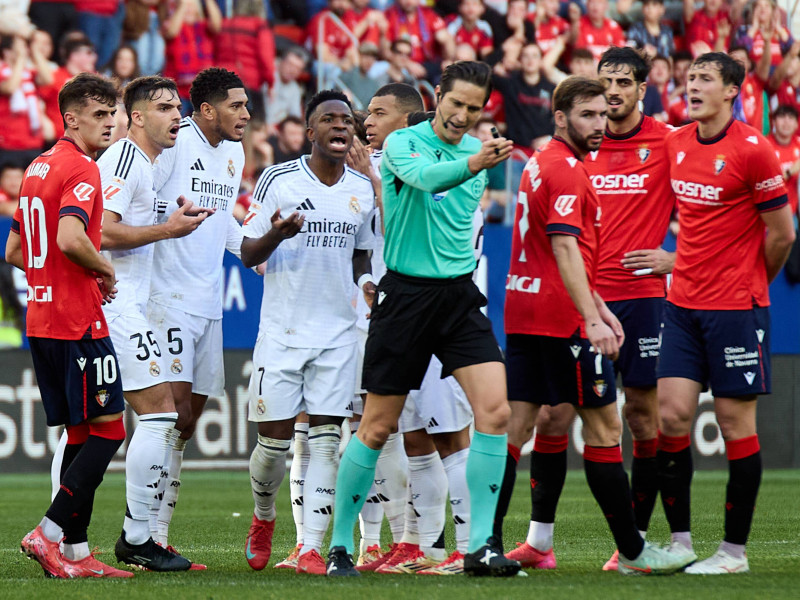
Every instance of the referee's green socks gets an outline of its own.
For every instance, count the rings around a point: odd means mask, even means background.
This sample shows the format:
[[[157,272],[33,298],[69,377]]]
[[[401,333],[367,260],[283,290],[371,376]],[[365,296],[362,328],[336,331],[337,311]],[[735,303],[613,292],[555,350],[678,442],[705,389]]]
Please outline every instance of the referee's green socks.
[[[471,523],[468,552],[474,552],[484,545],[493,532],[493,521],[506,466],[507,446],[507,435],[494,435],[475,431],[471,443],[467,462],[466,473],[471,505]]]
[[[366,499],[374,478],[376,464],[381,451],[372,449],[366,446],[355,434],[342,455],[336,482],[336,490],[331,547],[338,546],[344,546],[349,554],[354,552],[353,531],[355,522]]]

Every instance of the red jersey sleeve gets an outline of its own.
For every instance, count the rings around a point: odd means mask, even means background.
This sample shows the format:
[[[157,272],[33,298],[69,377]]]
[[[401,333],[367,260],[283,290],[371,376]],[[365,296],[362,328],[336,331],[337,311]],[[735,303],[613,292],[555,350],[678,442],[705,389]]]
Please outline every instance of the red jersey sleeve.
[[[583,204],[585,200],[586,188],[583,178],[576,180],[566,177],[550,178],[549,185],[549,204],[547,212],[546,235],[560,234],[580,237],[582,225]]]
[[[98,191],[101,187],[98,169],[94,161],[76,161],[71,173],[65,180],[60,200],[59,217],[72,216],[79,218],[84,224],[84,228],[88,228],[90,217],[96,202],[100,197]]]
[[[759,212],[767,212],[783,207],[788,201],[787,191],[784,182],[779,161],[773,151],[765,151],[766,148],[772,149],[764,137],[758,136],[759,144],[754,146],[757,150],[751,151],[747,161],[748,168],[746,172],[746,179],[752,190],[752,200]]]

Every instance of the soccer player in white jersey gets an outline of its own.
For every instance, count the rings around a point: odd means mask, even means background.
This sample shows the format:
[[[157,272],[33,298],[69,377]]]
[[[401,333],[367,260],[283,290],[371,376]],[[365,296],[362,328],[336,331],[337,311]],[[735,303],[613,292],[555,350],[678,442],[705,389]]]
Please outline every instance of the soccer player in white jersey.
[[[250,460],[250,476],[255,508],[245,547],[248,564],[257,571],[265,567],[269,559],[276,515],[275,498],[286,471],[286,461],[296,417],[303,410],[309,415],[308,441],[310,457],[304,485],[304,542],[298,558],[297,572],[325,575],[325,563],[319,552],[333,509],[341,422],[350,415],[356,372],[357,342],[352,294],[354,280],[370,300],[374,293],[367,250],[373,247],[372,219],[374,196],[370,180],[344,164],[354,136],[354,119],[348,99],[339,91],[325,90],[313,96],[306,109],[307,132],[312,145],[311,155],[267,169],[256,183],[251,209],[243,225],[242,260],[247,267],[267,261],[258,336],[250,385],[249,421],[258,422],[258,441]]]
[[[239,256],[241,244],[241,229],[232,213],[245,161],[241,141],[249,116],[244,85],[236,74],[220,68],[210,68],[199,72],[189,91],[194,113],[181,121],[176,145],[159,156],[154,168],[155,190],[161,198],[174,198],[183,195],[198,207],[216,210],[192,236],[166,240],[156,245],[150,298],[147,315],[165,358],[165,369],[169,378],[178,415],[176,427],[180,432],[167,462],[168,477],[162,478],[156,501],[151,514],[151,530],[157,542],[167,546],[168,527],[177,501],[184,445],[191,438],[208,396],[222,396],[224,392],[222,329],[222,270],[223,256],[226,249]],[[167,213],[176,208],[168,205]]]
[[[118,293],[116,301],[103,307],[112,339],[118,354],[125,398],[140,418],[128,447],[126,458],[126,493],[127,507],[123,531],[114,550],[119,561],[158,571],[188,570],[191,566],[189,561],[156,544],[150,534],[149,518],[155,491],[164,470],[171,439],[177,438],[175,405],[166,375],[164,357],[145,316],[149,296],[154,241],[186,236],[198,227],[208,215],[191,216],[187,214],[192,204],[188,202],[171,214],[166,222],[157,224],[158,213],[165,211],[165,202],[160,201],[153,188],[153,162],[164,149],[175,145],[180,121],[180,101],[174,80],[152,76],[135,79],[125,88],[124,103],[129,122],[127,137],[113,144],[98,161],[104,195],[104,218],[102,246],[116,270]]]

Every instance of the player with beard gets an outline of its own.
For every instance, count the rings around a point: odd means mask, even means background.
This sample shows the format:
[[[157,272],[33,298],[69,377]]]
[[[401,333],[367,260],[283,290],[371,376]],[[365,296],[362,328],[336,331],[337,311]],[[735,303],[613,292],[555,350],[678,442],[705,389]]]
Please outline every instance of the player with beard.
[[[665,139],[670,127],[640,113],[639,103],[645,92],[649,66],[648,58],[633,49],[614,47],[604,53],[598,67],[599,81],[605,86],[608,105],[607,129],[600,149],[587,153],[584,164],[602,207],[596,289],[621,323],[628,342],[622,346],[614,367],[621,376],[626,398],[624,414],[633,437],[632,494],[637,528],[644,538],[658,493],[656,454],[658,419],[655,370],[658,356],[658,339],[665,292],[664,276],[671,271],[675,255],[660,248],[668,227],[675,200],[670,187]],[[537,418],[533,452],[531,456],[532,514],[527,541],[508,554],[524,565],[539,569],[555,568],[556,562],[553,550],[553,526],[558,500],[566,477],[568,432],[575,415],[574,407],[565,403],[554,407],[543,406]],[[511,449],[518,456],[519,448],[532,437],[531,421],[514,421],[509,434]],[[604,570],[617,570],[616,552],[605,566]],[[513,486],[513,469],[506,472],[505,490]],[[516,461],[510,458],[509,467],[516,469]]]
[[[244,153],[241,142],[249,117],[244,85],[236,74],[220,68],[210,68],[198,73],[189,92],[195,112],[181,121],[176,145],[163,151],[154,164],[154,189],[160,198],[176,198],[183,195],[198,208],[215,211],[194,234],[178,239],[167,239],[156,245],[154,253],[151,292],[147,316],[165,360],[178,417],[175,427],[180,433],[170,451],[151,512],[150,527],[155,541],[168,548],[168,529],[178,496],[184,447],[193,434],[208,397],[224,395],[224,377],[222,331],[222,266],[225,249],[240,256],[242,234],[233,212],[244,165]],[[177,204],[168,204],[165,218],[178,208]]]
[[[307,133],[312,145],[312,155],[266,169],[255,186],[252,205],[243,226],[242,258],[245,265],[254,266],[266,261],[260,322],[249,389],[249,420],[258,423],[258,441],[250,459],[250,476],[255,508],[245,547],[248,564],[255,570],[263,569],[269,559],[276,517],[275,499],[286,470],[286,460],[297,415],[302,411],[308,415],[308,469],[305,475],[303,505],[303,544],[297,560],[297,573],[325,575],[325,562],[319,553],[332,511],[342,420],[351,415],[357,356],[356,313],[352,301],[353,282],[357,283],[370,305],[375,292],[367,251],[375,244],[372,229],[374,198],[371,181],[345,164],[354,136],[355,121],[349,101],[343,93],[325,89],[311,98],[306,110]]]
[[[619,549],[620,573],[671,573],[685,564],[643,540],[635,525],[631,495],[619,445],[621,425],[617,413],[613,360],[624,340],[623,328],[596,290],[600,234],[600,205],[582,160],[601,145],[606,124],[607,107],[604,84],[575,75],[560,83],[552,97],[556,129],[554,138],[528,161],[521,182],[512,241],[511,265],[506,287],[505,320],[509,390],[514,427],[526,426],[530,433],[540,405],[573,404],[584,424],[584,466],[589,487],[602,510]]]

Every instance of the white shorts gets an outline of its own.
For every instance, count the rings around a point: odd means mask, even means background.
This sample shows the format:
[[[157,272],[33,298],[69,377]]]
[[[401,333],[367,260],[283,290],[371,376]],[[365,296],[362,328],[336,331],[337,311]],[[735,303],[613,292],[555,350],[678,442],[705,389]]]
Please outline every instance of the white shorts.
[[[145,316],[137,312],[131,314],[110,316],[107,321],[111,339],[118,359],[123,390],[128,391],[142,390],[159,384],[168,382],[164,350],[160,345]]]
[[[176,382],[192,382],[192,393],[209,396],[222,397],[225,391],[222,326],[222,319],[210,319],[190,314],[174,308],[165,306],[151,301],[148,305],[147,317],[154,331],[162,352],[168,380]]]
[[[310,415],[352,417],[352,406],[356,367],[357,343],[329,349],[287,347],[263,334],[256,342],[253,358],[253,368],[249,385],[249,403],[248,420],[255,422],[265,422],[292,419],[303,410]]]
[[[458,432],[469,426],[473,418],[473,412],[464,392],[453,376],[441,379],[442,363],[433,356],[420,388],[409,393],[399,420],[398,429],[402,433],[423,429],[430,434]]]

